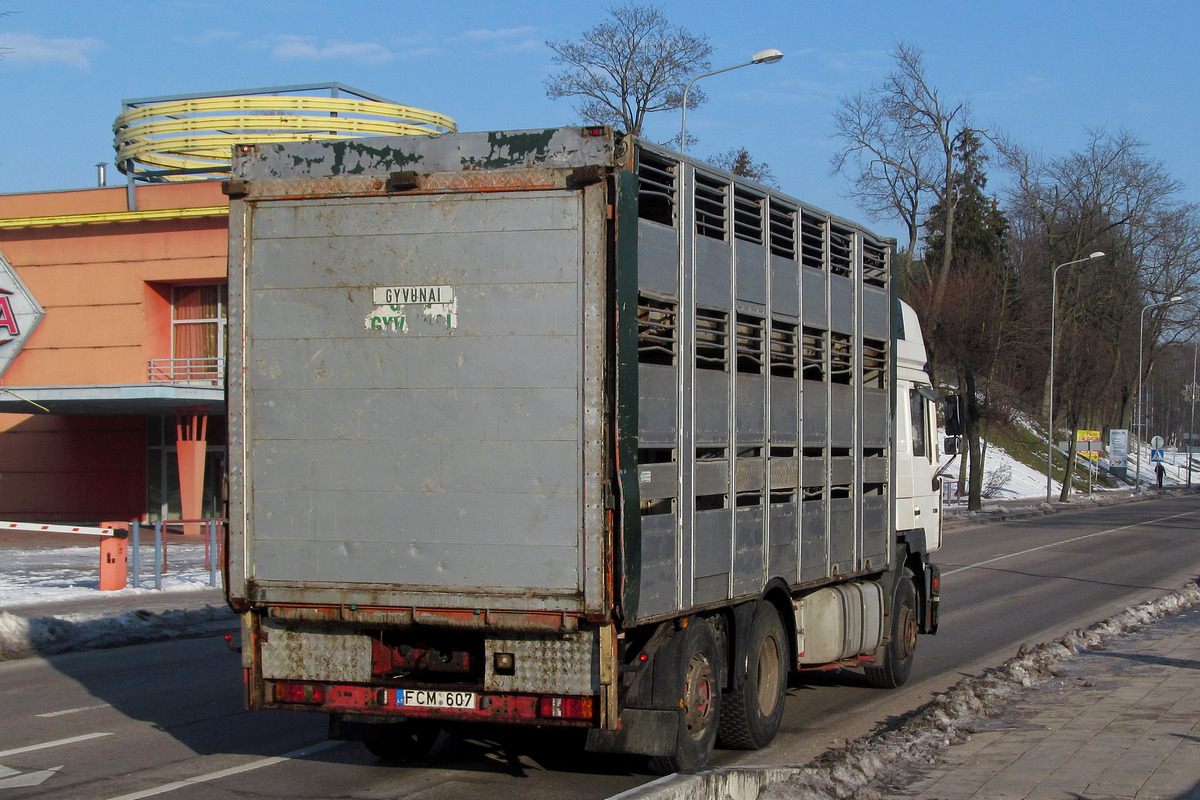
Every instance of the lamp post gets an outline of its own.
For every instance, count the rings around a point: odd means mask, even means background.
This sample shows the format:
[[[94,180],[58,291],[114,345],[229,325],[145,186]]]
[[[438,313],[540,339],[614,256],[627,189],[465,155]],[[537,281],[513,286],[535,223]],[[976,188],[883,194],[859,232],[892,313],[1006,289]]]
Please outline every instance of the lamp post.
[[[1135,456],[1135,494],[1140,492],[1140,454],[1142,447],[1143,434],[1142,413],[1142,356],[1145,312],[1151,308],[1170,304],[1182,300],[1182,296],[1176,295],[1166,300],[1145,305],[1141,311],[1139,323],[1139,342],[1138,385],[1136,402],[1137,424],[1137,450]]]
[[[1191,488],[1192,480],[1194,436],[1195,426],[1195,408],[1197,396],[1197,363],[1200,359],[1200,341],[1194,341],[1194,353],[1192,382],[1189,388],[1189,395],[1191,408],[1190,417],[1187,450],[1188,465],[1187,470],[1187,488]]]
[[[1088,257],[1064,263],[1055,267],[1052,273],[1052,295],[1050,345],[1050,361],[1047,435],[1048,439],[1046,503],[1051,502],[1052,490],[1052,458],[1054,442],[1053,425],[1053,394],[1055,355],[1055,333],[1057,290],[1057,271],[1064,267],[1104,257],[1103,251],[1092,252]]]
[[[756,64],[774,64],[783,58],[783,53],[776,49],[767,49],[755,53],[749,61],[699,75],[689,81],[685,86],[682,99],[682,120],[680,146],[680,152],[684,154],[686,146],[686,120],[688,92],[693,84],[700,79],[725,72]]]

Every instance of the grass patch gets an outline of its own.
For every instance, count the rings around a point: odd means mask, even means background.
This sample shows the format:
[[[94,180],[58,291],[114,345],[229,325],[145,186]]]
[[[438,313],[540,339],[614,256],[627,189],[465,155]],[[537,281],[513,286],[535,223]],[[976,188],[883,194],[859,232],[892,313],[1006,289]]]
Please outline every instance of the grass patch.
[[[990,456],[993,447],[1003,450],[1008,456],[1044,476],[1046,467],[1047,445],[1042,435],[1023,425],[1013,425],[994,421],[989,423],[986,435],[989,445],[988,453],[985,457],[985,474],[989,469]],[[1077,460],[1072,479],[1073,491],[1087,492],[1089,485],[1088,471],[1081,460]],[[1094,488],[1118,488],[1118,482],[1102,470],[1097,472],[1092,484]],[[1053,460],[1053,479],[1060,484],[1064,477],[1064,456],[1056,450]]]

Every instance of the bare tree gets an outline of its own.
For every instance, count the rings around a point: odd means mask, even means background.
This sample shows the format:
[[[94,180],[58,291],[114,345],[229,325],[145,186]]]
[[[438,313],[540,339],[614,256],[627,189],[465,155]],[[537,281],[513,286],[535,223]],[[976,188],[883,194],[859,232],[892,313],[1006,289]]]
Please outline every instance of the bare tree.
[[[922,50],[912,45],[900,42],[892,52],[896,67],[883,83],[862,94],[845,99],[835,114],[835,133],[844,144],[830,161],[834,172],[848,174],[854,186],[850,193],[872,217],[901,220],[910,234],[905,258],[910,267],[925,272],[918,280],[935,286],[930,301],[936,309],[940,306],[953,259],[954,216],[958,205],[954,190],[956,176],[964,170],[960,161],[963,139],[984,133],[971,125],[969,110],[965,103],[946,103],[927,79]],[[945,241],[938,264],[915,259],[926,207],[938,206],[944,218]]]
[[[1172,296],[1194,294],[1200,281],[1200,266],[1195,249],[1200,233],[1197,209],[1177,202],[1179,184],[1166,173],[1161,163],[1147,156],[1145,144],[1127,132],[1090,131],[1084,147],[1061,158],[1043,159],[1008,143],[1000,148],[1015,177],[1008,210],[1016,235],[1025,241],[1018,264],[1029,334],[1044,347],[1031,343],[1027,354],[1044,353],[1050,326],[1051,272],[1056,265],[1080,259],[1097,250],[1107,255],[1085,270],[1065,269],[1059,281],[1055,375],[1055,417],[1071,432],[1083,422],[1096,429],[1127,418],[1133,404],[1139,358],[1137,343],[1144,339],[1150,343],[1142,367],[1148,371],[1170,320],[1179,320],[1179,308],[1157,308],[1143,318],[1144,307]],[[1044,355],[1036,355],[1015,369],[1026,371],[1039,392],[1043,415],[1048,409],[1049,367]],[[1067,470],[1060,498],[1068,497],[1076,437],[1069,436]]]
[[[909,262],[914,260],[921,229],[921,219],[925,206],[927,180],[923,177],[933,169],[922,160],[917,152],[907,147],[901,127],[888,117],[887,105],[879,94],[883,89],[876,89],[867,95],[857,95],[844,99],[835,114],[836,133],[846,144],[831,159],[832,173],[846,175],[852,182],[853,188],[848,193],[872,219],[897,219],[903,223],[908,234],[906,257]]]
[[[987,181],[982,137],[972,132],[961,139],[957,155],[962,170],[954,175],[954,189],[951,194],[958,209],[953,222],[955,243],[951,269],[946,270],[941,281],[911,279],[902,291],[938,334],[927,341],[931,357],[939,372],[956,374],[965,405],[964,431],[968,444],[961,471],[971,510],[980,510],[984,485],[985,425],[990,405],[988,397],[997,363],[996,356],[1009,331],[1011,272],[1006,257],[1007,219],[986,194]],[[930,208],[926,225],[926,260],[940,262],[947,243],[946,219],[939,204]],[[935,306],[932,295],[941,290],[942,298]]]
[[[982,486],[984,452],[980,444],[980,424],[984,410],[979,394],[986,391],[993,360],[966,343],[968,338],[985,349],[994,345],[1001,333],[1004,303],[983,301],[983,294],[1005,289],[1002,270],[1004,224],[991,216],[984,194],[985,132],[972,126],[966,103],[946,103],[927,78],[921,49],[902,42],[891,53],[896,65],[886,79],[866,92],[843,100],[835,115],[835,132],[844,144],[831,160],[833,172],[847,175],[852,181],[851,195],[875,218],[900,219],[908,230],[907,250],[898,257],[900,292],[912,302],[926,322],[926,338],[935,367],[956,373],[966,400],[970,505],[978,509]],[[973,206],[963,224],[969,236],[965,254],[959,256],[959,205],[968,194]],[[999,314],[990,325],[981,327],[980,313],[968,314],[964,326],[961,312],[972,308],[973,300]],[[916,258],[923,229],[930,231],[924,256]]]
[[[680,27],[672,26],[660,10],[651,6],[629,4],[608,9],[610,20],[587,31],[576,42],[546,42],[555,54],[553,60],[567,68],[546,80],[547,95],[552,99],[573,98],[577,103],[575,109],[585,121],[596,124],[610,124],[634,135],[641,135],[647,114],[680,109],[682,102],[683,88],[691,77],[708,69],[712,47],[705,36],[697,36]],[[688,93],[688,109],[699,107],[705,100],[703,93],[694,89]]]

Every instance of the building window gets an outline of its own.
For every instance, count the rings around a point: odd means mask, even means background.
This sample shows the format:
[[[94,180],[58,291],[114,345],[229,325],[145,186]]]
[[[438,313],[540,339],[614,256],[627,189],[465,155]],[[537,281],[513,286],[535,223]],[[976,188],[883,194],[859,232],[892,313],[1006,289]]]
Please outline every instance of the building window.
[[[227,286],[223,284],[172,287],[172,351],[174,379],[187,381],[218,378],[223,374],[227,312]]]

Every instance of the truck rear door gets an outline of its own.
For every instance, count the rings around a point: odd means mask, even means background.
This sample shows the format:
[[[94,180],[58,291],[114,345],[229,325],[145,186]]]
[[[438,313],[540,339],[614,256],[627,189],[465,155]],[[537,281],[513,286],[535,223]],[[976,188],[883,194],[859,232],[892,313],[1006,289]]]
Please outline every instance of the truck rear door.
[[[569,189],[546,169],[547,186],[510,189],[475,179],[444,191],[417,190],[407,194],[354,194],[355,183],[323,182],[320,196],[291,199],[289,183],[234,203],[230,226],[241,225],[241,275],[231,270],[232,342],[242,345],[231,357],[231,594],[254,602],[475,609],[492,608],[586,612],[604,608],[603,421],[605,186]]]

